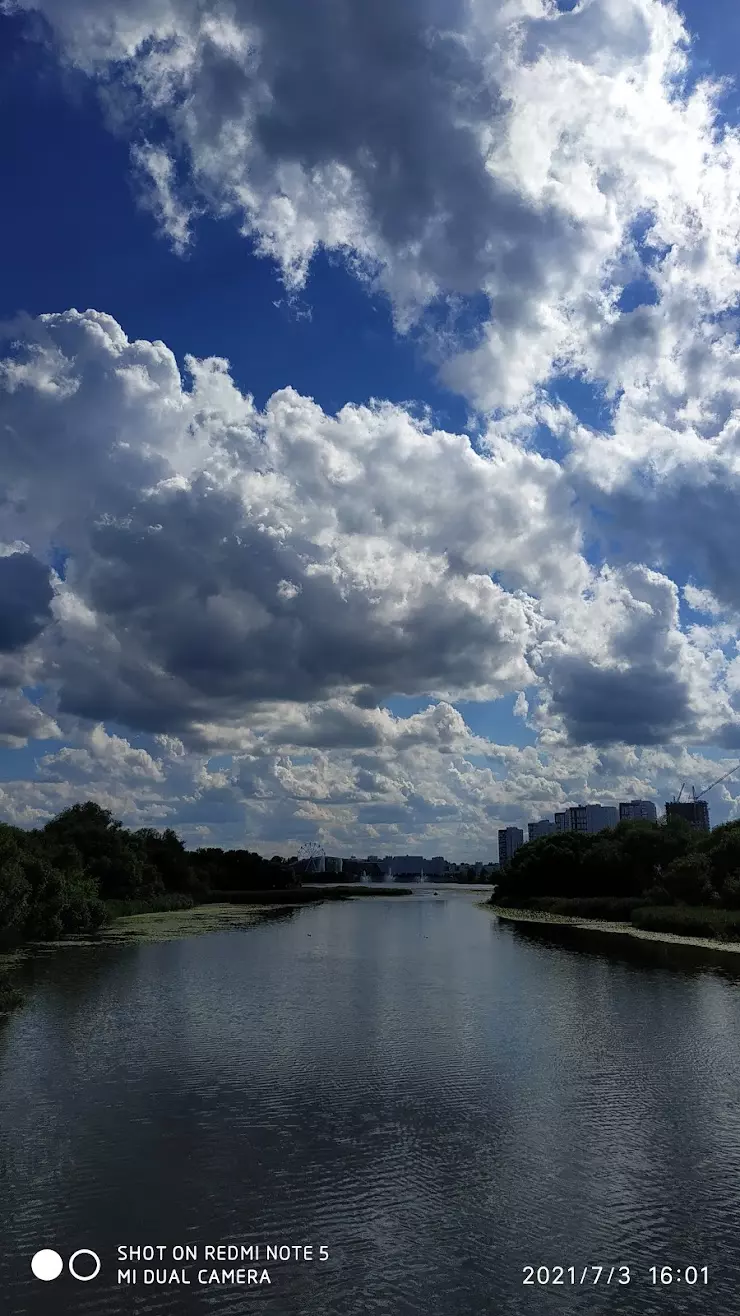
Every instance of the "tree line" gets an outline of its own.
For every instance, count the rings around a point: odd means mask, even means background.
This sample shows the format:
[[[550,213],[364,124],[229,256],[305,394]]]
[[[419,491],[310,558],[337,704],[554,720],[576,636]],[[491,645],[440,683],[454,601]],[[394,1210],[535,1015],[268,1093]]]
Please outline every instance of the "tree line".
[[[276,856],[269,860],[247,850],[210,847],[188,852],[174,830],[146,828],[131,831],[93,801],[67,808],[44,826],[31,831],[0,823],[0,944],[7,945],[30,939],[52,940],[68,934],[94,932],[124,907],[140,909],[185,907],[212,898],[219,892],[279,889],[296,884],[291,862]]]
[[[591,897],[632,898],[657,906],[682,905],[740,909],[740,821],[727,823],[708,833],[699,832],[678,817],[665,823],[626,821],[594,835],[574,832],[555,834],[522,845],[499,875],[494,901],[513,905],[545,897],[586,899]]]

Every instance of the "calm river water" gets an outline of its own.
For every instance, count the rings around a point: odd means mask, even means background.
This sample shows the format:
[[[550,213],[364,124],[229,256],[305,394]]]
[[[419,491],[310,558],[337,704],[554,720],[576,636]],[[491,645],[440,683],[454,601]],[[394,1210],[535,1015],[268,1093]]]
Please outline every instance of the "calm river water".
[[[259,1313],[268,1316],[514,1316],[522,1313],[736,1314],[740,1304],[740,978],[731,966],[684,963],[662,945],[570,939],[505,925],[477,905],[481,893],[423,891],[411,897],[375,898],[267,914],[252,925],[174,939],[60,949],[25,963],[26,1005],[0,1027],[0,1309],[11,1316],[68,1313]],[[271,1285],[217,1283],[211,1274],[256,1264],[205,1260],[205,1247],[228,1244],[314,1247],[314,1261],[266,1261]],[[102,1260],[98,1278],[78,1283],[66,1272],[48,1284],[32,1277],[29,1258],[40,1249],[94,1249]],[[526,1267],[565,1268],[564,1285],[524,1285]],[[148,1245],[166,1248],[163,1261],[121,1262],[116,1249]],[[651,1266],[680,1268],[682,1278],[662,1290],[651,1284]],[[144,1283],[145,1270],[177,1270],[191,1283]],[[686,1285],[685,1267],[709,1267],[709,1284]],[[631,1284],[605,1283],[610,1267],[629,1266]],[[579,1284],[585,1267],[605,1266],[601,1283]],[[175,1245],[197,1249],[197,1261],[174,1262]],[[136,1283],[118,1282],[118,1269],[137,1271]]]

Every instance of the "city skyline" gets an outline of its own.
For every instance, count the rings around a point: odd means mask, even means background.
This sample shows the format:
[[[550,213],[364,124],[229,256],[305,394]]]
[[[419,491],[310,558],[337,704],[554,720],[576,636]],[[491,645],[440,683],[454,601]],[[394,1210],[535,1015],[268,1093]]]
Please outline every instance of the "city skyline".
[[[527,823],[527,840],[531,842],[546,836],[573,831],[594,834],[612,827],[623,821],[658,821],[657,807],[652,800],[635,799],[628,801],[622,801],[617,805],[604,805],[600,803],[570,806],[554,812],[554,818],[545,818]],[[689,819],[693,825],[709,831],[709,810],[705,801],[685,803],[686,805],[666,803],[664,817],[668,817],[671,810],[677,815]],[[499,861],[502,866],[509,861],[525,841],[523,828],[511,826],[499,830]]]

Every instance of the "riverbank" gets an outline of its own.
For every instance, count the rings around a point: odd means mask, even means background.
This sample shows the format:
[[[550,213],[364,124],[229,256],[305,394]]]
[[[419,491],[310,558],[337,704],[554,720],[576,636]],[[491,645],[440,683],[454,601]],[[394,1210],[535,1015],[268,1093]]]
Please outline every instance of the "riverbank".
[[[568,927],[589,932],[599,932],[642,940],[711,949],[740,954],[740,940],[731,940],[716,936],[686,935],[640,926],[633,923],[555,914],[542,911],[509,908],[486,902],[483,906],[491,911],[503,922],[536,924],[546,926]]]

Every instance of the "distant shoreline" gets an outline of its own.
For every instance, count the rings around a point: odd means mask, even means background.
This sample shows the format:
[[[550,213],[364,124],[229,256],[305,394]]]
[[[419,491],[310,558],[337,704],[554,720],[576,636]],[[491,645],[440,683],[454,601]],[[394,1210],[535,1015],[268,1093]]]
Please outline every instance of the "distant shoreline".
[[[740,955],[740,941],[730,941],[694,936],[687,936],[638,928],[631,923],[610,921],[552,914],[541,911],[534,912],[522,909],[511,909],[484,902],[482,907],[488,909],[503,921],[508,922],[570,927],[581,930],[630,937],[635,939],[716,950]]]
[[[343,900],[358,896],[397,895],[401,896],[414,894],[410,888],[389,885],[387,890],[365,886],[359,884],[355,887],[344,884],[330,885],[304,886],[293,888],[278,888],[270,890],[212,891],[208,900],[202,903],[252,904],[256,905],[273,904],[307,904],[316,903],[326,900]]]

